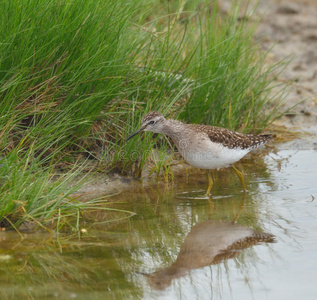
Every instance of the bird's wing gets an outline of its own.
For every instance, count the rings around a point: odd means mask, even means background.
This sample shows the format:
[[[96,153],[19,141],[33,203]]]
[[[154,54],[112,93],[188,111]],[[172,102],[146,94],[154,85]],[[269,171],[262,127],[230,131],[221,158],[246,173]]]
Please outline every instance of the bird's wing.
[[[271,135],[261,135],[243,134],[235,131],[220,127],[203,125],[195,124],[191,124],[193,125],[192,129],[200,132],[202,131],[206,133],[211,141],[215,143],[220,143],[224,146],[231,149],[236,148],[246,149],[251,148],[256,148],[265,143],[271,138]]]

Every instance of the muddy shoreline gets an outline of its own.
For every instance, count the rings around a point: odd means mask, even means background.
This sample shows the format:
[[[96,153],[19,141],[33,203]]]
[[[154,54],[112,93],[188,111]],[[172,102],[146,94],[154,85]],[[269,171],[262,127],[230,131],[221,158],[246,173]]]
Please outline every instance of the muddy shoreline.
[[[308,132],[317,135],[317,26],[317,1],[313,0],[270,0],[272,1],[261,0],[255,14],[254,18],[261,18],[257,31],[255,35],[255,40],[259,42],[263,51],[269,51],[269,53],[266,64],[271,65],[280,61],[284,60],[288,62],[286,67],[277,77],[276,83],[286,83],[290,85],[289,92],[285,99],[285,107],[288,111],[285,115],[275,122],[275,124],[283,125],[292,130],[299,130]],[[258,1],[251,1],[252,4]],[[228,1],[224,1],[228,6]]]

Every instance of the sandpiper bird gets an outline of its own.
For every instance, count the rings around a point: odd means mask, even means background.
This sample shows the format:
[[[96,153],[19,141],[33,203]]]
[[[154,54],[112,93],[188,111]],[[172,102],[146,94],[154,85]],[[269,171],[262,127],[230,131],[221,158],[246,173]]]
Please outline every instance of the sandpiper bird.
[[[206,125],[194,124],[188,124],[172,119],[167,119],[160,113],[154,111],[146,114],[143,118],[141,128],[128,137],[126,140],[127,141],[142,131],[150,131],[156,133],[161,133],[170,137],[175,143],[177,148],[185,160],[191,165],[197,168],[207,169],[208,179],[209,183],[206,195],[209,196],[213,183],[212,177],[210,171],[212,169],[217,169],[231,166],[239,177],[244,193],[246,190],[243,175],[233,164],[242,158],[253,149],[257,148],[267,142],[273,136],[269,135],[261,135],[243,134],[224,128]]]

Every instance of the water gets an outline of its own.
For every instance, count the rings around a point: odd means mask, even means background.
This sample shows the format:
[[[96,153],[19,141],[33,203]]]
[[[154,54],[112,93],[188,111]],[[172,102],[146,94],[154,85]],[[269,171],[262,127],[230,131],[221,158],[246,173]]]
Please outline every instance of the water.
[[[317,150],[281,150],[264,156],[263,163],[257,164],[251,160],[244,164],[248,193],[244,199],[238,179],[232,171],[223,172],[215,181],[213,202],[208,202],[203,195],[207,182],[205,176],[193,176],[187,180],[178,180],[168,186],[162,185],[136,189],[111,198],[113,208],[134,211],[135,215],[131,216],[123,212],[105,211],[93,212],[85,215],[85,222],[80,226],[88,231],[80,237],[75,234],[57,235],[46,233],[24,234],[23,240],[14,232],[0,232],[0,299],[244,299],[315,299],[317,294],[316,276],[317,272]],[[275,235],[274,243],[266,232]]]

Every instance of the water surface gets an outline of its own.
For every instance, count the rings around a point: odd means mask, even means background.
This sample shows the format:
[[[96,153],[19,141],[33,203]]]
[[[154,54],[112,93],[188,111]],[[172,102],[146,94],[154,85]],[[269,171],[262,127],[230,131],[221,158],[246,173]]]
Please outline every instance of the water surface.
[[[88,232],[80,237],[70,234],[57,236],[49,233],[24,234],[23,240],[14,232],[0,232],[0,299],[7,299],[135,299],[315,299],[317,294],[315,280],[317,273],[317,199],[317,150],[281,150],[264,156],[264,164],[259,164],[251,160],[244,162],[248,192],[244,198],[237,176],[231,171],[222,172],[215,180],[212,202],[204,197],[207,182],[205,176],[195,176],[166,185],[162,184],[130,190],[114,197],[110,200],[116,203],[111,207],[136,212],[133,216],[123,213],[99,211],[85,215],[85,222],[79,225]]]

